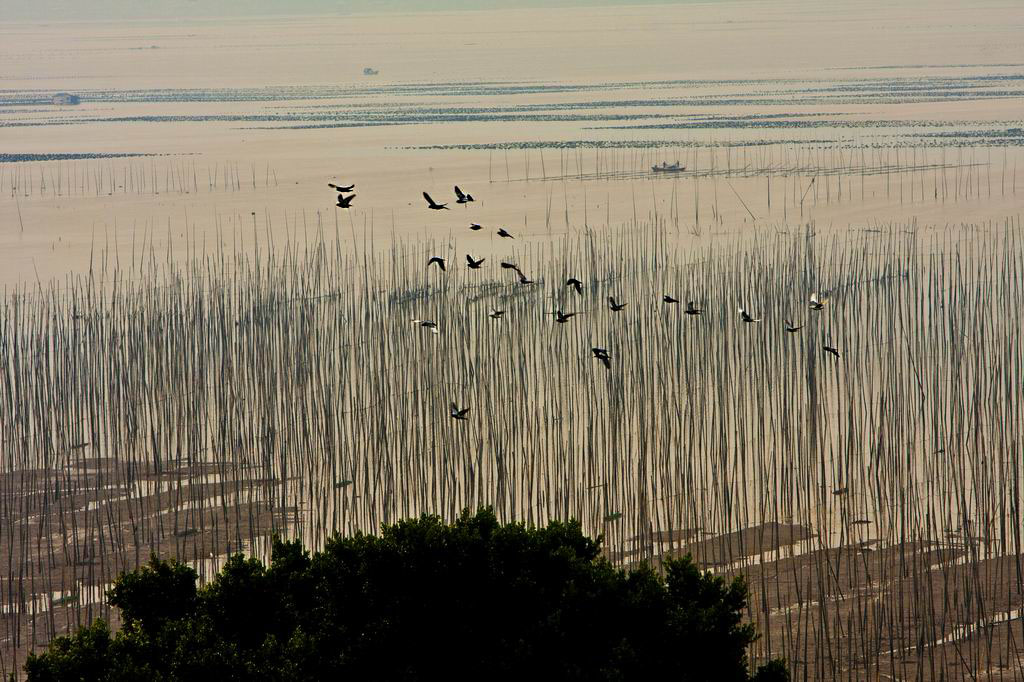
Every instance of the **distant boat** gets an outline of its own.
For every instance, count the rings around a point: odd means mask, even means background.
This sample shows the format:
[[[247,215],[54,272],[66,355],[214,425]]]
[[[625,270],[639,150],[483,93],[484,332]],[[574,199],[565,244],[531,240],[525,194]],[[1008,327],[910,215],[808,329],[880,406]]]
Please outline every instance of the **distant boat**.
[[[77,105],[81,102],[79,96],[74,94],[63,92],[54,94],[51,98],[51,103],[55,105]]]
[[[378,75],[379,71],[371,67],[366,67],[363,71],[363,75],[368,76]]]
[[[655,172],[678,172],[685,171],[686,167],[681,165],[677,160],[675,163],[671,164],[664,162],[661,164],[652,166],[651,170]]]

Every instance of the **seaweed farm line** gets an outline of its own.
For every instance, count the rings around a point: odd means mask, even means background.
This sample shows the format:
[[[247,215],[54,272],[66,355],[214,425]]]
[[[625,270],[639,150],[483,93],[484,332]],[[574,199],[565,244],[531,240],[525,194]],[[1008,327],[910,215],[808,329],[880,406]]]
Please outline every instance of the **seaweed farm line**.
[[[993,194],[993,173],[996,195],[1016,194],[1017,185],[1017,155],[1009,159],[1006,146],[952,150],[945,147],[893,148],[766,144],[762,146],[730,147],[710,144],[706,147],[697,146],[649,149],[624,148],[620,149],[582,148],[549,150],[546,163],[543,147],[535,150],[524,149],[521,160],[514,151],[512,164],[506,148],[496,162],[492,150],[488,155],[488,173],[490,181],[520,182],[533,180],[554,181],[625,181],[659,177],[676,179],[773,177],[833,180],[836,199],[842,201],[844,175],[846,179],[846,193],[851,200],[858,188],[863,199],[864,179],[871,176],[885,176],[885,196],[895,193],[903,200],[905,184],[909,200],[929,198],[945,200]],[[793,193],[805,186],[813,190],[817,201],[818,189],[806,182],[793,184]],[[664,168],[677,163],[678,169]]]
[[[231,162],[201,163],[187,157],[175,157],[170,159],[126,159],[80,160],[0,163],[0,194],[12,197],[41,198],[100,196],[119,194],[149,195],[168,194],[197,194],[201,192],[234,192],[246,187],[252,189],[278,187],[277,171],[268,164]]]
[[[920,675],[1020,679],[1024,583],[1021,538],[1022,311],[1024,243],[1019,217],[932,233],[895,229],[881,235],[817,232],[812,224],[790,232],[756,232],[747,242],[680,247],[664,218],[519,245],[515,262],[537,283],[523,286],[498,266],[502,252],[475,252],[487,262],[482,270],[424,268],[430,254],[461,261],[464,250],[455,239],[352,252],[321,233],[304,243],[217,250],[181,263],[146,254],[130,265],[101,252],[92,275],[8,290],[0,307],[0,542],[7,558],[0,566],[0,672],[6,674],[55,634],[108,613],[99,590],[153,553],[190,560],[206,579],[232,551],[264,553],[275,531],[318,546],[330,532],[376,531],[380,524],[421,513],[457,514],[463,507],[491,504],[502,517],[536,523],[573,516],[604,538],[607,556],[621,565],[691,552],[703,566],[724,574],[745,573],[752,588],[748,615],[762,630],[753,657],[786,656],[797,679],[910,679]],[[705,308],[699,317],[660,301],[665,292]],[[610,350],[610,370],[590,357],[593,345]],[[467,422],[450,419],[449,402],[470,407]],[[812,292],[829,293],[822,311],[807,307]],[[553,309],[580,313],[565,325],[553,322]],[[586,282],[582,295],[562,285],[570,275]],[[437,321],[437,335],[410,323],[415,318]],[[736,311],[740,305],[763,321],[744,324]],[[607,309],[609,295],[629,305],[618,313]]]
[[[907,190],[912,202],[914,192],[939,198],[982,195],[1002,194],[1017,192],[1017,153],[1011,160],[1006,146],[960,149],[926,147],[894,148],[770,144],[733,147],[707,143],[708,146],[682,146],[650,149],[638,148],[543,148],[516,150],[502,149],[487,152],[488,182],[561,181],[624,181],[651,178],[718,178],[785,177],[820,178],[845,176],[850,195],[864,177],[881,175],[894,178],[886,183],[887,192]],[[268,162],[245,161],[199,162],[184,155],[167,158],[121,158],[0,163],[0,196],[41,198],[100,196],[119,194],[152,195],[175,193],[232,192],[279,187],[278,171]],[[682,168],[658,173],[652,167],[678,162]]]

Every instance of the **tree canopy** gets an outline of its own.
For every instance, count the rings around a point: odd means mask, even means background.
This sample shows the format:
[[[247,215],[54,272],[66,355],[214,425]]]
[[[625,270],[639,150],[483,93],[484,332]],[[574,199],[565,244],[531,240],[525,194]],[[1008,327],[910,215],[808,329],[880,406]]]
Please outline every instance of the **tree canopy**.
[[[387,680],[500,679],[629,680],[656,674],[675,680],[788,680],[781,661],[773,661],[751,676],[745,650],[757,636],[753,625],[741,623],[748,590],[741,578],[729,582],[700,571],[689,558],[666,561],[662,574],[646,566],[627,571],[616,568],[600,556],[600,541],[585,537],[579,523],[554,521],[542,528],[499,522],[491,509],[464,513],[451,525],[429,515],[384,526],[380,535],[334,536],[312,555],[300,542],[275,540],[269,567],[256,559],[234,554],[211,583],[197,588],[195,570],[181,563],[153,558],[146,567],[121,575],[106,593],[109,604],[120,609],[124,626],[114,635],[103,620],[52,641],[44,653],[30,656],[25,666],[29,680],[274,680],[364,679]]]

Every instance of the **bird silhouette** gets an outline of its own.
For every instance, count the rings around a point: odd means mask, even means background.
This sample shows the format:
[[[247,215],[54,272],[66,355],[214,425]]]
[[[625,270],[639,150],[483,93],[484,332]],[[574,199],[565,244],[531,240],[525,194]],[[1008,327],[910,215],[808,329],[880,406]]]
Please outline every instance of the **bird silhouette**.
[[[517,269],[517,272],[519,276],[519,280],[520,284],[526,285],[530,285],[535,283],[535,281],[530,279],[521,271]]]
[[[488,315],[493,319],[501,319],[505,313],[505,311],[497,310],[492,308]]]
[[[497,232],[498,236],[505,238],[511,238],[515,238],[503,228],[500,228]]]
[[[470,227],[470,230],[477,231],[478,231],[482,229],[482,225],[475,223],[471,223],[469,227]]]
[[[519,271],[519,269],[517,265],[513,263],[502,261],[499,266],[504,269],[510,269],[514,270]]]
[[[469,407],[460,409],[453,401],[450,405],[450,415],[453,419],[460,420],[466,420],[466,416],[471,409]]]
[[[703,309],[697,308],[692,301],[688,301],[687,306],[684,312],[688,315],[699,315],[703,313]]]
[[[472,196],[472,195],[462,192],[458,186],[454,186],[454,190],[457,197],[457,204],[463,204],[475,201]]]
[[[435,334],[439,334],[438,327],[437,323],[433,321],[427,320],[413,319],[412,323],[420,326],[420,327],[428,330]]]
[[[350,192],[355,188],[355,184],[344,186],[336,185],[332,183],[328,183],[328,186],[334,189],[339,192]]]
[[[592,347],[592,353],[595,359],[599,360],[607,369],[610,369],[610,360],[611,360],[609,352],[605,349],[596,347]]]
[[[442,209],[449,210],[446,204],[439,204],[434,201],[426,191],[424,191],[423,196],[428,203],[428,208],[435,210],[440,210]]]
[[[578,313],[564,313],[560,310],[556,310],[553,314],[554,314],[556,323],[564,324]]]
[[[582,295],[582,282],[574,277],[570,277],[566,282],[566,286],[572,286],[576,290],[577,294]]]
[[[752,317],[746,310],[741,307],[739,311],[742,321],[747,323],[760,322],[762,319]]]
[[[339,194],[337,204],[338,207],[347,209],[350,207],[353,200],[357,195],[356,194],[352,194],[346,197]]]
[[[427,263],[427,268],[432,264],[437,264],[442,271],[446,271],[446,266],[445,261],[443,258],[435,256],[430,258]]]
[[[484,257],[478,260],[474,260],[471,255],[467,254],[466,256],[468,267],[471,269],[480,269],[481,265],[485,260]]]
[[[663,302],[670,304],[678,303],[678,300],[667,294],[666,293],[663,297]]]
[[[803,325],[799,326],[794,326],[790,320],[784,320],[785,324],[785,331],[789,333],[793,333],[798,331],[803,328]]]
[[[617,312],[622,310],[626,307],[627,303],[617,303],[614,297],[609,296],[608,300],[611,311]]]
[[[823,350],[827,353],[834,355],[836,358],[840,358],[840,353],[836,348],[825,345],[822,346]]]
[[[819,299],[818,294],[814,293],[810,298],[809,307],[813,310],[819,311],[823,309],[828,301],[827,297]]]

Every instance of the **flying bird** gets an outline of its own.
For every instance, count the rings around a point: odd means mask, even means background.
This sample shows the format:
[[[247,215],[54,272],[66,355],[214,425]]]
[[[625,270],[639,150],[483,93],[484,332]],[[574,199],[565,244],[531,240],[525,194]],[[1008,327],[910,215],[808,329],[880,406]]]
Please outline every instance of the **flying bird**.
[[[475,223],[471,223],[469,227],[470,227],[470,230],[477,231],[478,231],[482,229],[482,225]]]
[[[678,303],[678,300],[667,294],[666,293],[663,297],[663,302],[670,304]]]
[[[355,188],[355,184],[344,186],[336,185],[332,183],[328,183],[328,186],[334,189],[339,192],[350,192]]]
[[[439,204],[434,201],[426,191],[424,191],[423,196],[428,203],[428,208],[435,210],[439,210],[443,209],[448,210],[447,204]]]
[[[497,232],[498,236],[505,238],[515,238],[503,228],[500,228]]]
[[[611,360],[609,352],[605,349],[596,347],[592,347],[592,353],[595,359],[599,360],[607,369],[610,369],[610,360]]]
[[[347,209],[350,207],[353,200],[357,195],[356,194],[352,194],[346,197],[339,194],[337,204],[338,207]]]
[[[819,299],[817,293],[811,294],[809,306],[812,310],[822,310],[828,301],[827,297]]]
[[[437,264],[442,271],[446,271],[445,259],[436,256],[429,259],[427,263],[427,268],[432,264]]]
[[[510,269],[517,273],[520,283],[526,285],[535,283],[534,281],[529,279],[516,264],[509,262],[501,261],[500,265],[502,269]]]
[[[688,315],[699,315],[703,313],[703,309],[697,308],[692,301],[688,301],[687,306],[684,312]]]
[[[454,186],[454,190],[457,197],[457,204],[463,204],[471,202],[474,202],[472,195],[462,192],[458,186]]]
[[[741,307],[739,311],[742,321],[748,323],[759,322],[762,320],[759,318],[753,318],[746,310]]]
[[[557,323],[564,324],[578,313],[564,313],[558,310],[553,313],[555,316],[555,320]]]
[[[501,319],[505,313],[504,311],[493,309],[488,313],[489,317],[493,319]]]
[[[571,286],[576,289],[577,294],[582,295],[582,282],[574,277],[570,277],[566,282],[566,286]]]
[[[460,420],[466,420],[466,416],[470,409],[469,407],[461,409],[453,402],[450,405],[450,415],[453,419]]]
[[[827,353],[833,354],[836,358],[840,358],[840,353],[836,348],[825,345],[823,345],[823,350]]]
[[[803,325],[799,326],[794,326],[790,320],[784,320],[785,324],[785,331],[789,333],[793,333],[798,331],[803,328]]]
[[[433,321],[427,320],[413,319],[412,322],[414,324],[418,324],[420,327],[428,330],[435,334],[439,334],[438,327],[437,323]]]
[[[480,269],[481,265],[485,260],[484,257],[478,260],[474,260],[471,255],[467,254],[466,256],[468,267],[471,269]]]
[[[609,297],[608,300],[610,308],[612,311],[616,312],[620,311],[626,307],[627,303],[617,303],[614,297]]]

